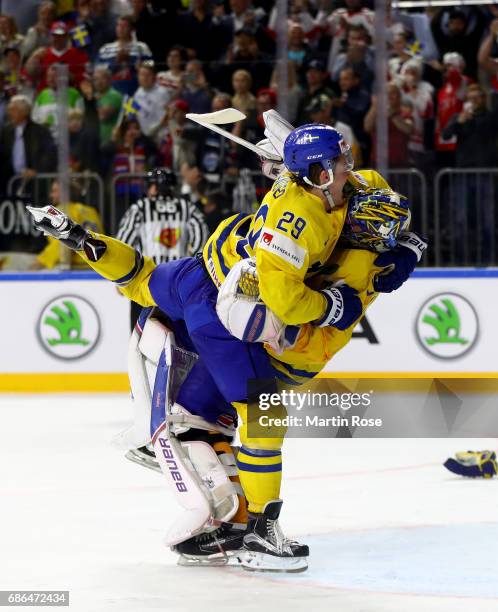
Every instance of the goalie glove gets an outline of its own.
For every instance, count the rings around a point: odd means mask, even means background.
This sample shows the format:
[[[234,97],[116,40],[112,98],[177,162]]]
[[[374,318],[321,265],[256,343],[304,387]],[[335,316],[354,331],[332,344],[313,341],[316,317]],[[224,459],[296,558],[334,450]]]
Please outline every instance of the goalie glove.
[[[498,474],[498,466],[496,458],[496,453],[492,451],[465,451],[456,453],[455,458],[448,458],[443,465],[451,472],[461,476],[473,478],[491,478]]]
[[[90,261],[95,262],[101,258],[106,249],[106,244],[101,240],[95,238],[86,230],[81,225],[77,224],[63,212],[52,206],[39,207],[41,208],[26,206],[33,218],[35,227],[41,231],[46,235],[52,236],[69,248],[76,251],[83,251]]]
[[[397,237],[398,244],[395,248],[380,255],[376,258],[374,264],[379,267],[386,267],[386,271],[379,274],[374,279],[373,285],[375,292],[389,293],[399,288],[409,277],[420,260],[428,245],[427,241],[414,232],[403,232]]]
[[[358,296],[358,292],[346,284],[334,285],[319,291],[327,299],[327,305],[324,313],[320,319],[314,322],[315,325],[321,327],[333,326],[340,330],[344,330],[351,326],[362,314],[362,302]]]

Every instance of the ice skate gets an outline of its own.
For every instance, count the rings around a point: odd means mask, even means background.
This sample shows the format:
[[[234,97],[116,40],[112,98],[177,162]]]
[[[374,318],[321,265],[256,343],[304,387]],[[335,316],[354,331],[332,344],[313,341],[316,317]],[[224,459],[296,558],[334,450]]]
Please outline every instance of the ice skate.
[[[306,570],[308,566],[307,559],[309,552],[308,546],[300,544],[285,537],[278,523],[279,516],[283,501],[275,500],[267,503],[264,508],[263,513],[250,516],[247,533],[244,538],[245,553],[242,562],[244,569],[251,571],[292,572],[301,572]]]

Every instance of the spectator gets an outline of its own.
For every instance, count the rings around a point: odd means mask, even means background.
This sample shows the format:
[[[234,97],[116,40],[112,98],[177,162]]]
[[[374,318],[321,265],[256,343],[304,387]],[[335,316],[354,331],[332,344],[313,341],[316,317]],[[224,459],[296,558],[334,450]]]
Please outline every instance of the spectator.
[[[209,7],[209,0],[191,0],[190,5],[190,10],[178,16],[176,21],[177,29],[177,40],[187,49],[189,57],[195,57],[205,61],[218,60],[231,42],[233,35],[230,26],[219,19],[213,19],[213,14]]]
[[[51,172],[55,170],[55,153],[54,144],[49,131],[43,126],[36,124],[30,119],[31,105],[28,98],[19,95],[11,98],[7,108],[8,115],[11,123],[3,127],[0,133],[0,192],[6,193],[8,180],[15,174],[19,174],[26,181],[36,176],[37,172]]]
[[[252,81],[251,74],[245,70],[237,70],[232,77],[232,86],[234,93],[232,100],[232,106],[247,115],[248,113],[256,108],[256,97],[251,93]]]
[[[448,53],[443,56],[444,74],[444,83],[437,93],[437,109],[435,133],[435,148],[437,156],[438,166],[443,167],[454,166],[455,161],[454,157],[456,148],[456,135],[448,140],[443,137],[442,132],[446,127],[453,116],[460,113],[462,110],[470,79],[463,74],[465,66],[463,57],[457,53]]]
[[[257,96],[255,100],[255,108],[249,112],[245,127],[245,138],[252,142],[257,142],[265,138],[264,132],[265,128],[263,113],[269,110],[276,108],[277,102],[277,98],[276,91],[270,88],[262,88],[257,92]]]
[[[182,179],[181,191],[182,195],[188,195],[191,201],[200,209],[202,209],[202,205],[205,200],[205,195],[208,189],[209,185],[199,168],[196,166],[191,166],[187,164],[183,164],[180,171]]]
[[[409,165],[409,158],[408,147],[410,140],[410,136],[414,128],[414,123],[412,115],[411,108],[402,102],[402,96],[400,88],[394,83],[390,83],[387,87],[388,101],[388,163],[391,168],[402,168]],[[376,161],[376,152],[375,148],[376,140],[376,129],[377,107],[376,96],[373,96],[371,106],[364,119],[364,130],[372,136],[371,162],[375,167]]]
[[[201,201],[202,210],[205,222],[208,228],[209,234],[215,231],[219,224],[233,213],[229,205],[230,200],[224,192],[220,190],[215,190],[213,191],[208,191],[205,196]]]
[[[298,111],[298,124],[303,124],[309,122],[310,118],[305,110],[310,104],[313,98],[318,95],[323,94],[330,98],[334,98],[336,93],[327,85],[327,74],[324,63],[320,60],[314,58],[307,66],[305,75],[306,79],[307,87],[301,100]]]
[[[341,94],[340,98],[333,99],[334,116],[337,120],[347,124],[352,128],[361,147],[364,160],[366,157],[368,142],[363,126],[363,120],[370,106],[370,95],[365,89],[361,88],[360,79],[359,75],[351,68],[345,68],[340,72],[339,79],[339,85]]]
[[[300,67],[308,62],[311,51],[310,51],[309,47],[305,41],[305,33],[303,28],[299,23],[291,22],[289,26],[288,35],[288,59],[294,63],[296,67]]]
[[[371,42],[370,36],[366,28],[362,25],[353,25],[348,26],[346,51],[338,55],[333,64],[331,77],[332,81],[337,81],[341,70],[347,67],[353,68],[360,78],[360,83],[363,88],[370,90],[373,82],[374,57],[370,46]]]
[[[22,32],[25,32],[31,24],[32,25],[36,20],[37,5],[38,7],[40,0],[2,0],[1,5],[3,13],[12,17],[17,25],[17,29]]]
[[[229,4],[231,12],[222,18],[222,23],[233,35],[242,30],[249,32],[254,36],[257,46],[267,52],[274,52],[274,43],[269,32],[265,29],[266,14],[263,8],[259,7],[256,8],[251,0],[230,0]]]
[[[142,133],[137,119],[130,118],[122,121],[120,125],[114,128],[112,141],[102,147],[103,160],[110,176],[114,178],[122,174],[133,174],[142,175],[157,165],[157,149],[153,141]],[[131,199],[137,199],[142,191],[142,180],[138,178],[126,178],[116,183],[116,193],[117,197],[115,214],[117,219],[121,218]],[[117,228],[112,227],[112,232]]]
[[[190,112],[195,113],[202,113],[209,112],[211,105],[211,94],[208,83],[203,70],[200,60],[192,60],[187,63],[184,78],[184,85],[179,97],[187,102]]]
[[[21,93],[22,83],[21,84],[22,76],[22,62],[20,50],[14,47],[15,48],[6,48],[4,52],[4,61],[3,66],[5,74],[5,87],[9,97]]]
[[[231,79],[234,71],[242,69],[251,73],[253,80],[253,86],[256,91],[261,88],[268,86],[271,75],[273,59],[261,52],[256,38],[253,32],[249,29],[244,29],[236,32],[233,45],[230,46],[226,58],[227,65],[222,73],[223,77],[219,85],[224,89],[228,89],[230,84],[227,78]]]
[[[498,125],[498,114],[496,110],[491,111],[487,109],[485,92],[479,85],[473,84],[467,87],[466,101],[460,113],[452,117],[442,134],[444,138],[457,137],[457,142],[455,162],[457,167],[493,167],[497,161],[496,132]]]
[[[478,7],[462,7],[457,9],[441,9],[432,20],[432,28],[435,40],[441,54],[443,55],[449,52],[456,52],[461,54],[464,58],[469,76],[476,78],[477,74],[477,58],[479,46],[486,23],[484,15]]]
[[[361,150],[351,127],[347,124],[341,121],[337,121],[333,114],[333,104],[332,100],[324,94],[320,94],[314,98],[306,109],[307,114],[310,116],[312,122],[321,123],[332,126],[343,136],[346,143],[351,147],[351,151],[355,162],[355,166],[361,166]]]
[[[0,15],[0,54],[3,54],[7,48],[12,48],[21,49],[24,39],[22,35],[18,33],[16,22],[12,17],[4,14],[5,15]]]
[[[27,96],[31,102],[33,100],[39,88],[45,73],[42,63],[47,49],[41,48],[34,51],[26,61],[22,70],[21,76],[22,88],[22,94]]]
[[[78,5],[77,25],[85,25],[88,30],[90,40],[87,49],[90,58],[93,63],[96,59],[100,48],[109,43],[113,40],[116,27],[116,20],[109,8],[109,0],[87,0],[84,2],[81,0]]]
[[[418,42],[423,50],[424,59],[429,63],[435,62],[439,59],[440,55],[432,34],[430,18],[428,14],[424,12],[403,12],[393,8],[392,12],[393,30],[396,25],[404,32],[408,32],[413,33],[413,39]],[[388,2],[388,11],[391,5]]]
[[[491,86],[494,91],[498,91],[498,19],[495,19],[491,22],[489,31],[482,43],[478,55],[479,66],[491,76]]]
[[[222,180],[224,175],[235,174],[237,165],[234,160],[234,149],[232,149],[229,141],[224,137],[205,128],[200,128],[194,133],[196,138],[197,144],[196,150],[197,156],[197,166],[203,178],[212,185],[219,185]],[[225,93],[219,93],[213,98],[211,111],[215,112],[231,106],[231,96]]]
[[[454,230],[453,237],[455,241],[453,252],[456,252],[456,263],[470,264],[471,259],[485,265],[489,263],[494,230],[493,207],[493,175],[480,173],[465,175],[460,174],[455,177],[451,215]],[[462,168],[494,168],[498,160],[496,136],[498,128],[498,112],[495,98],[493,112],[487,109],[485,92],[479,85],[473,84],[467,88],[466,101],[461,112],[451,118],[447,126],[442,132],[444,138],[449,139],[456,137],[457,141],[455,158],[456,166]],[[469,238],[470,231],[473,237],[471,246]]]
[[[70,166],[72,171],[77,172],[89,171],[97,173],[100,169],[99,132],[95,125],[90,121],[84,121],[84,114],[82,110],[76,108],[69,111],[68,116],[69,139],[70,149]]]
[[[97,67],[94,72],[93,77],[93,82],[97,104],[97,109],[99,121],[100,144],[103,145],[109,143],[112,137],[112,132],[118,119],[123,102],[123,96],[115,89],[111,87],[112,79],[111,72],[105,67]]]
[[[131,15],[137,40],[144,42],[151,51],[153,57],[156,61],[160,61],[164,56],[164,51],[165,45],[162,37],[162,33],[157,26],[158,21],[154,17],[148,7],[146,0],[128,0],[131,7]]]
[[[56,17],[56,7],[54,2],[50,0],[45,0],[38,6],[38,18],[36,24],[29,28],[21,47],[22,55],[26,57],[30,56],[35,50],[41,47],[49,47],[51,42],[50,33],[50,28]]]
[[[134,96],[134,100],[139,104],[138,119],[141,127],[141,131],[147,136],[151,136],[161,121],[166,111],[167,106],[171,98],[171,91],[156,82],[156,75],[153,64],[150,61],[141,65],[138,72],[139,87]]]
[[[145,61],[153,59],[149,48],[145,43],[135,40],[133,36],[133,22],[131,17],[127,16],[123,16],[117,19],[116,30],[116,41],[106,44],[99,50],[96,63],[105,65],[110,69],[113,76],[113,87],[125,95],[133,95],[137,87],[137,69],[139,65]]]
[[[394,36],[392,45],[391,56],[388,62],[388,74],[389,80],[394,81],[399,87],[402,84],[401,71],[404,64],[413,58],[413,54],[409,51],[408,46],[409,39],[406,31],[402,31]]]
[[[349,25],[363,25],[370,35],[373,35],[373,26],[374,16],[373,11],[365,7],[366,2],[363,0],[345,0],[346,7],[336,9],[329,16],[325,10],[320,10],[316,17],[317,24],[327,29],[332,41],[327,64],[330,72],[337,56],[345,46],[347,35],[347,29]]]
[[[88,64],[88,56],[85,51],[72,46],[68,33],[68,29],[65,23],[61,21],[57,21],[52,23],[50,30],[51,34],[51,46],[45,50],[44,54],[41,60],[41,65],[44,73],[39,86],[40,90],[47,86],[46,79],[46,73],[50,65],[57,63],[68,65],[70,79],[75,86],[78,86],[83,78]]]
[[[176,99],[170,103],[158,128],[165,128],[157,133],[158,127],[155,128],[156,139],[160,139],[159,149],[162,156],[162,165],[166,167],[171,167],[178,173],[183,163],[192,164],[195,162],[195,143],[192,139],[188,137],[190,131],[196,131],[196,129],[191,123],[187,123],[186,114],[189,110],[187,102],[182,99]]]
[[[432,149],[433,145],[433,128],[434,106],[433,101],[434,89],[432,85],[427,82],[422,80],[422,62],[413,58],[404,64],[401,73],[403,87],[402,91],[405,99],[409,101],[413,108],[414,129],[411,134],[411,139],[409,145],[410,154],[413,165],[422,170],[426,169],[425,167],[429,160],[429,153],[427,143]],[[430,139],[426,136],[430,133]]]
[[[182,86],[184,74],[185,74],[185,64],[187,57],[184,47],[177,45],[171,48],[167,56],[166,62],[169,70],[157,73],[157,82],[162,86],[170,90],[172,97],[178,95]]]
[[[35,100],[32,112],[32,119],[37,123],[43,125],[51,130],[52,135],[55,139],[57,135],[58,114],[57,109],[57,66],[53,64],[47,69],[46,79],[47,87],[42,90],[38,95]],[[67,93],[68,109],[78,109],[83,113],[84,106],[83,99],[79,91],[73,87],[69,87]]]
[[[98,211],[92,206],[82,203],[83,195],[81,186],[77,180],[73,179],[69,183],[69,201],[66,211],[70,218],[76,223],[81,225],[88,230],[100,233],[104,231]],[[47,245],[37,256],[35,261],[29,268],[33,270],[44,269],[52,269],[61,263],[61,252],[63,247],[59,241],[54,238],[49,236],[47,239]],[[60,186],[58,181],[53,181],[50,191],[49,199],[52,205],[58,207],[62,204],[67,204],[61,201]],[[78,269],[87,268],[87,265],[75,251],[70,251],[71,263],[71,268]]]
[[[288,89],[287,102],[287,115],[290,123],[294,124],[297,120],[298,111],[300,107],[301,100],[303,96],[303,92],[298,82],[296,69],[294,64],[292,61],[288,61],[287,66]],[[277,91],[279,87],[278,80],[278,73],[279,67],[277,64],[272,73],[270,84],[270,89]]]

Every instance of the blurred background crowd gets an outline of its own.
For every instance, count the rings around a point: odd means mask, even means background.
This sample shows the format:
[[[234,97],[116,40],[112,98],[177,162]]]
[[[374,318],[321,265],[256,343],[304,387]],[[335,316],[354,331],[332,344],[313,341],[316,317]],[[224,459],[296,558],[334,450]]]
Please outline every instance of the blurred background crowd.
[[[181,189],[203,214],[210,231],[232,211],[253,211],[271,183],[261,177],[257,156],[186,119],[187,112],[200,113],[234,107],[247,114],[247,120],[228,128],[254,143],[263,137],[262,113],[279,105],[276,63],[276,34],[279,24],[275,2],[267,0],[58,0],[1,0],[0,5],[0,237],[0,252],[21,249],[12,237],[23,232],[15,198],[45,198],[57,205],[57,186],[51,175],[57,171],[57,151],[61,128],[68,131],[71,201],[94,206],[106,231],[114,232],[130,204],[144,192],[143,173],[155,167],[170,168],[180,176]],[[388,6],[387,31],[389,45],[387,70],[388,157],[389,177],[394,187],[410,196],[415,218],[438,248],[426,263],[468,265],[495,265],[495,170],[498,152],[498,5],[458,6],[401,9]],[[357,167],[376,167],[376,125],[374,1],[368,0],[289,0],[287,25],[288,84],[286,100],[287,119],[295,125],[313,121],[334,125],[352,146]],[[68,107],[67,126],[60,124],[59,64],[67,65],[69,81],[63,95]],[[41,249],[43,244],[33,238],[28,249]]]

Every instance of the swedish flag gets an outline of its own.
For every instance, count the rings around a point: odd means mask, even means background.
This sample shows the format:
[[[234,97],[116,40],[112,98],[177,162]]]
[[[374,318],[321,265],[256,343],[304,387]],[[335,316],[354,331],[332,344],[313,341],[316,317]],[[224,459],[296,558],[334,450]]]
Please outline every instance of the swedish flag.
[[[420,58],[420,60],[423,56],[423,51],[424,45],[419,42],[419,41],[415,39],[414,41],[407,45],[406,49],[405,49],[408,54],[415,58]]]
[[[124,100],[122,109],[123,111],[124,117],[128,119],[137,117],[137,115],[141,108],[140,104],[132,97],[126,96]]]
[[[88,46],[90,43],[90,35],[87,26],[84,24],[77,26],[70,30],[70,34],[73,41],[74,46],[80,48]]]

